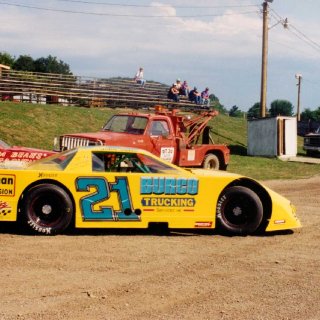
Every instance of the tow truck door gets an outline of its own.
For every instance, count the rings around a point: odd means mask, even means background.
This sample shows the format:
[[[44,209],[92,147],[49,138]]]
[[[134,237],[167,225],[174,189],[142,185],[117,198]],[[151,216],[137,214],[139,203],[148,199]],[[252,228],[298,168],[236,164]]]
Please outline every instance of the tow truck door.
[[[177,153],[176,146],[176,142],[172,126],[166,119],[153,119],[150,123],[147,131],[150,139],[150,151],[154,154],[158,156],[162,159],[172,163],[175,161],[176,153]]]

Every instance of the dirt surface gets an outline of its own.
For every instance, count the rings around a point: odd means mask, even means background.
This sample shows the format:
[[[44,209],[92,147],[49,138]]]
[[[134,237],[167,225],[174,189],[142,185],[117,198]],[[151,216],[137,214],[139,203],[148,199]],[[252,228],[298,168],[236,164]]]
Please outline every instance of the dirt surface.
[[[270,181],[264,183],[293,201],[304,228],[298,231],[267,234],[262,236],[228,237],[211,231],[183,232],[172,232],[160,235],[145,231],[78,231],[73,234],[52,237],[44,236],[30,236],[19,233],[14,226],[2,223],[0,227],[1,256],[0,305],[0,319],[87,319],[240,319],[315,320],[320,319],[319,299],[320,295],[320,213],[319,208],[320,176],[304,180]]]

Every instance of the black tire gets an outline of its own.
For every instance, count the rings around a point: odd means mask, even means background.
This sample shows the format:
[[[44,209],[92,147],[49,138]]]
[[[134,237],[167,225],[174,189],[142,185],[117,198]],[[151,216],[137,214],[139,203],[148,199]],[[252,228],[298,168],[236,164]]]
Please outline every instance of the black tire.
[[[263,207],[260,199],[255,192],[245,187],[239,186],[235,186],[227,189],[222,193],[218,201],[217,208],[217,221],[220,226],[225,231],[232,234],[245,235],[254,233],[259,227],[263,219]]]
[[[24,211],[24,221],[33,232],[45,234],[51,234],[51,235],[60,233],[68,227],[72,219],[74,212],[74,206],[69,196],[61,187],[50,184],[42,184],[32,188],[25,196]]]
[[[215,170],[219,170],[220,166],[220,162],[218,157],[216,155],[212,154],[209,154],[205,156],[202,167],[205,169]]]

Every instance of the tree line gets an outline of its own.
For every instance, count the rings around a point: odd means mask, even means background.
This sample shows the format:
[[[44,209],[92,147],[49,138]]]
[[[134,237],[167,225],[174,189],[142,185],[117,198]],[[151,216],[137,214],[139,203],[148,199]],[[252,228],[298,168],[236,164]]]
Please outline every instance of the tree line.
[[[292,103],[286,100],[275,100],[270,104],[270,108],[266,110],[267,116],[272,117],[281,115],[282,116],[293,116],[294,114],[293,107]],[[230,110],[225,109],[223,106],[218,106],[221,112],[227,114],[231,117],[245,117],[245,115],[248,119],[252,119],[259,118],[260,116],[260,102],[256,102],[248,111],[247,113],[244,112],[240,110],[238,106],[235,105],[230,108]]]
[[[270,108],[267,112],[270,117],[281,115],[284,116],[293,116],[294,114],[294,110],[292,103],[286,100],[276,100],[271,103]],[[317,109],[313,111],[309,108],[306,108],[300,115],[301,122],[302,121],[312,121],[319,122],[320,120],[320,107],[317,108]],[[257,102],[249,109],[247,115],[248,119],[257,118],[261,117],[260,116],[260,102]]]
[[[48,57],[42,57],[34,59],[29,55],[21,55],[17,57],[13,56],[6,52],[0,52],[0,63],[11,67],[11,69],[19,71],[24,71],[46,73],[55,73],[69,75],[73,75],[68,64],[54,56],[49,55]]]

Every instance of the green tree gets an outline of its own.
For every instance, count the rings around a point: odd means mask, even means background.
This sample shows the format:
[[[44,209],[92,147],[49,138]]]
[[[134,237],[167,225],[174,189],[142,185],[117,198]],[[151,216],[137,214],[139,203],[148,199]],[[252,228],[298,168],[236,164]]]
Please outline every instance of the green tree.
[[[229,116],[232,117],[240,117],[242,116],[242,112],[240,111],[236,105],[235,105],[230,109],[229,114]]]
[[[260,102],[256,102],[248,111],[247,116],[248,119],[259,118],[260,116]]]
[[[70,70],[70,66],[61,60],[58,60],[57,57],[54,57],[50,55],[46,58],[43,57],[38,59],[34,61],[35,67],[35,71],[37,72],[50,73],[56,73],[70,75],[72,74]]]
[[[28,71],[33,72],[35,69],[35,65],[34,61],[32,57],[28,55],[20,55],[15,61],[13,65],[13,69],[15,70],[24,71]]]
[[[0,64],[6,65],[12,67],[15,61],[15,58],[8,53],[6,52],[0,52]]]
[[[285,116],[292,116],[293,114],[293,107],[292,103],[286,100],[276,100],[271,103],[269,112],[270,114],[270,116],[276,116],[280,115]]]
[[[314,116],[316,121],[320,121],[320,107],[318,107],[314,112]]]
[[[317,119],[317,115],[318,116],[316,112],[311,110],[308,108],[306,108],[301,114],[301,121],[310,121],[308,120],[316,121],[320,119]],[[319,106],[318,111],[320,108]]]
[[[217,110],[221,113],[228,113],[228,112],[225,107],[221,104],[218,97],[213,94],[210,94],[209,96],[210,100],[210,104],[213,108]]]

